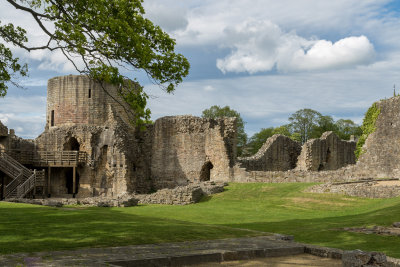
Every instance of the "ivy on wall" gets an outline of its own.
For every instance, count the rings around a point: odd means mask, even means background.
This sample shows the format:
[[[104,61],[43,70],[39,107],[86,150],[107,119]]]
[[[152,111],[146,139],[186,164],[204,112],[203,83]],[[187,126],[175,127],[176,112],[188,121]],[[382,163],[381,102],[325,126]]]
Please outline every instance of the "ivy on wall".
[[[378,108],[376,103],[374,103],[368,110],[365,115],[363,122],[363,125],[361,126],[362,132],[362,134],[359,139],[356,146],[355,155],[357,159],[365,152],[362,148],[365,143],[366,140],[371,133],[375,132],[376,128],[376,121],[380,113],[380,108]]]

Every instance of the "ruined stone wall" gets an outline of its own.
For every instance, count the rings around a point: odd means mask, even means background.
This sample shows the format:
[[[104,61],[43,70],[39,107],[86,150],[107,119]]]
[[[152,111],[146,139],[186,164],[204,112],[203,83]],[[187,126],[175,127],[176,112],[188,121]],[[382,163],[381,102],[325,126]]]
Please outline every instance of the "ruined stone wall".
[[[29,151],[33,151],[35,150],[35,146],[33,140],[25,139],[19,137],[15,135],[15,131],[11,128],[8,132],[8,128],[0,122],[0,150],[18,150]]]
[[[378,108],[380,109],[380,113],[377,119],[375,132],[369,135],[363,147],[364,153],[360,156],[356,166],[359,173],[369,173],[370,177],[381,177],[379,178],[389,177],[400,178],[400,97],[398,96],[386,100],[382,100],[376,103]]]
[[[0,137],[4,137],[8,136],[8,129],[5,125],[4,126],[0,120],[0,122]]]
[[[4,125],[3,125],[0,120],[0,150],[3,150],[8,149],[9,145],[8,130],[8,128]]]
[[[296,170],[311,171],[335,170],[350,164],[355,164],[355,155],[354,153],[356,145],[355,141],[349,141],[341,140],[337,135],[332,132],[325,132],[319,139],[312,139],[308,141],[303,145],[301,153],[298,159]]]
[[[150,183],[148,162],[143,162],[140,145],[135,139],[135,130],[126,125],[122,124],[117,126],[92,126],[86,125],[64,126],[52,128],[46,131],[40,136],[36,140],[38,150],[56,151],[71,150],[67,147],[73,138],[79,143],[79,151],[87,152],[88,158],[87,163],[77,168],[79,179],[78,197],[99,196],[117,196],[127,193],[132,193],[136,192],[145,193],[150,191]],[[68,169],[62,168],[53,168],[52,173],[51,190],[53,195],[61,195],[67,193],[66,184],[66,177]]]
[[[247,171],[243,168],[236,166],[234,170],[235,174],[234,179],[235,182],[252,182],[275,183],[283,183],[306,182],[310,183],[319,182],[344,182],[357,180],[361,178],[367,178],[371,177],[367,174],[361,174],[355,171],[355,165],[350,165],[337,170],[325,171],[303,171],[294,169],[287,171]]]
[[[132,117],[126,111],[128,108],[119,94],[117,88],[111,85],[107,84],[102,85],[93,81],[86,76],[80,75],[70,75],[52,78],[48,82],[47,105],[47,123],[46,127],[81,124],[84,125],[104,125],[108,118],[111,110],[118,113],[120,117],[127,121]]]
[[[296,168],[297,159],[300,153],[301,147],[300,143],[292,140],[288,137],[281,135],[274,135],[268,139],[255,155],[249,157],[243,158],[239,158],[238,160],[240,167],[244,168],[248,171],[284,171]]]
[[[236,155],[236,119],[232,118],[218,119],[204,119],[192,116],[162,117],[156,121],[152,130],[151,169],[151,178],[155,189],[166,188],[171,188],[180,185],[185,185],[189,182],[195,182],[201,180],[210,180],[214,181],[223,180],[228,181],[231,177]]]
[[[68,150],[79,150],[87,153],[89,162],[77,168],[79,184],[78,197],[97,196],[116,196],[127,193],[145,193],[150,191],[150,169],[149,164],[150,160],[151,140],[146,133],[135,129],[131,122],[133,115],[126,111],[129,109],[120,95],[117,88],[108,84],[101,85],[92,81],[86,76],[69,75],[50,79],[48,83],[47,110],[47,123],[45,131],[36,140],[37,150],[57,151]],[[51,190],[54,195],[62,195],[67,193],[66,181],[70,168],[53,168],[52,173]]]

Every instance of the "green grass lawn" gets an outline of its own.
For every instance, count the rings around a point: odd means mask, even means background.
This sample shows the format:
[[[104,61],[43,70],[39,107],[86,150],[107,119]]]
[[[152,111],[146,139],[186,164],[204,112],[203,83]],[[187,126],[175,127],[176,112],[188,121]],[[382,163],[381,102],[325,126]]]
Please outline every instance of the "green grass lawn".
[[[253,230],[294,235],[295,241],[345,249],[356,249],[382,251],[393,257],[400,257],[400,237],[393,237],[344,232],[336,229],[346,227],[381,225],[388,226],[400,219],[400,198],[386,199],[366,199],[327,194],[302,193],[303,189],[312,184],[293,183],[289,184],[250,184],[231,184],[225,192],[212,196],[197,204],[181,206],[147,205],[128,208],[86,208],[78,207],[56,208],[0,202],[0,253],[7,253],[73,249],[84,247],[98,247],[208,239],[238,237],[261,234],[247,230]]]

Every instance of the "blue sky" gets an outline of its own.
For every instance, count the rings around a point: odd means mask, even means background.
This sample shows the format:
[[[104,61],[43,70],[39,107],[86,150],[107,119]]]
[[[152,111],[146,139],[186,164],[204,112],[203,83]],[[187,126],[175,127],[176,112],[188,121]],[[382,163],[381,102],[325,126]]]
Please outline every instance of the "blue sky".
[[[199,116],[203,110],[213,105],[228,106],[238,111],[246,122],[246,132],[251,135],[263,128],[286,124],[289,115],[302,108],[311,108],[336,119],[349,118],[361,124],[364,113],[373,102],[393,95],[393,85],[397,84],[400,92],[400,1],[380,0],[337,0],[333,1],[305,0],[145,0],[144,4],[148,17],[170,34],[177,41],[177,50],[188,58],[192,67],[189,75],[173,94],[168,95],[139,72],[129,74],[131,78],[137,77],[152,97],[149,101],[153,119],[169,115],[191,114]],[[30,64],[30,77],[22,81],[27,91],[11,87],[7,96],[0,100],[0,120],[15,130],[20,137],[34,138],[43,131],[45,122],[46,96],[46,81],[53,76],[73,74],[74,70],[60,54],[46,52],[29,54],[14,48],[15,53]],[[29,30],[31,43],[38,44],[42,41],[42,34],[27,15],[14,10],[9,4],[2,2],[0,12],[1,22],[17,21]]]

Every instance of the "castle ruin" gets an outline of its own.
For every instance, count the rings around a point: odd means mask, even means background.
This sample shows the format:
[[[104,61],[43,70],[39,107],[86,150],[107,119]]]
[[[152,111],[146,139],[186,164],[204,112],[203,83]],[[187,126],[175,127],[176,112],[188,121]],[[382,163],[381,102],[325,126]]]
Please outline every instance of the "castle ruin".
[[[25,140],[16,136],[13,130],[9,130],[0,122],[0,198],[21,197],[32,195],[55,197],[113,197],[135,193],[147,193],[166,188],[172,188],[205,181],[240,182],[256,181],[265,182],[318,182],[350,180],[366,176],[381,177],[392,177],[400,175],[396,156],[400,150],[398,113],[400,113],[400,97],[378,102],[381,112],[376,123],[377,130],[369,136],[364,147],[365,152],[355,165],[355,141],[341,141],[333,132],[326,132],[318,139],[310,140],[302,146],[284,135],[276,135],[270,138],[254,156],[245,158],[236,158],[236,118],[204,119],[192,116],[171,116],[160,118],[142,130],[136,128],[132,123],[134,116],[120,94],[119,88],[106,84],[99,84],[84,76],[70,75],[52,78],[48,81],[46,125],[43,133],[34,140]]]
[[[0,124],[0,171],[2,188],[0,197],[21,197],[33,192],[49,196],[69,197],[117,196],[129,193],[146,193],[163,188],[171,188],[192,182],[225,180],[233,175],[232,171],[236,153],[236,118],[216,119],[202,119],[191,116],[162,117],[144,130],[137,129],[131,122],[133,118],[118,91],[119,89],[110,85],[95,83],[85,76],[70,75],[49,79],[48,84],[48,95],[45,131],[34,140],[25,140],[18,138],[4,126]],[[36,169],[35,176],[30,169]],[[18,175],[26,172],[25,176]],[[26,187],[23,191],[21,185]]]

